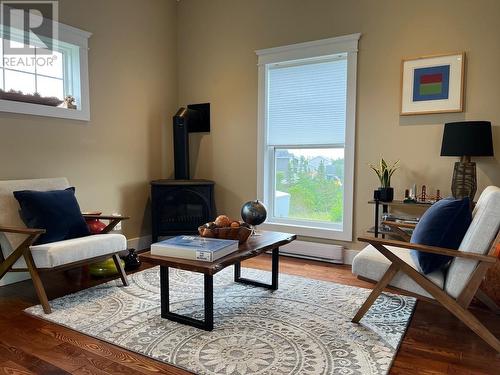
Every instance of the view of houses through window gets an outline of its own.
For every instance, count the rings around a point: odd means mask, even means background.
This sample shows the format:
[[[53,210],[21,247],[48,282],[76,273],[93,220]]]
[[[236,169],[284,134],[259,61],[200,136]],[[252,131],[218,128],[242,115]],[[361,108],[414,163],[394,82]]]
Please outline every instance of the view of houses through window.
[[[274,217],[312,220],[336,223],[342,223],[343,211],[344,154],[344,148],[314,148],[308,149],[296,148],[275,150],[275,174]]]

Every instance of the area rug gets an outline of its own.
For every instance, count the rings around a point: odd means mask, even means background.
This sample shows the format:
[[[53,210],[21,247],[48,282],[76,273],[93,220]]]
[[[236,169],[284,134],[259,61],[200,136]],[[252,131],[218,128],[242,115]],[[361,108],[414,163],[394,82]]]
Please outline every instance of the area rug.
[[[359,324],[351,323],[351,319],[371,291],[365,289],[288,275],[280,273],[279,290],[273,291],[233,282],[233,268],[229,267],[214,276],[214,331],[208,332],[160,318],[159,281],[159,266],[129,276],[130,287],[122,287],[114,281],[51,301],[53,313],[46,316],[39,305],[28,308],[26,312],[127,349],[199,374],[266,374],[270,375],[287,374],[387,374],[415,307],[415,298],[383,293]],[[179,270],[170,270],[171,311],[199,319],[203,319],[203,275]],[[262,280],[270,280],[270,272],[242,268],[242,276]]]

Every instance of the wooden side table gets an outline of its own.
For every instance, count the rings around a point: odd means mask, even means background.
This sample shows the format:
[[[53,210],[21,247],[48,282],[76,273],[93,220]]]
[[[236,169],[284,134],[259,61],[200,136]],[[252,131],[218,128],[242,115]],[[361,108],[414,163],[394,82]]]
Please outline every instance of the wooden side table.
[[[389,230],[385,230],[380,228],[379,224],[380,206],[382,206],[382,213],[389,213],[389,207],[420,207],[425,210],[429,208],[433,203],[426,203],[422,202],[412,203],[405,203],[400,200],[394,200],[390,202],[384,202],[377,200],[371,200],[367,203],[375,205],[374,224],[374,228],[367,231],[373,233],[376,238],[379,234],[383,236],[381,237],[385,239],[385,235],[390,235],[393,233]]]

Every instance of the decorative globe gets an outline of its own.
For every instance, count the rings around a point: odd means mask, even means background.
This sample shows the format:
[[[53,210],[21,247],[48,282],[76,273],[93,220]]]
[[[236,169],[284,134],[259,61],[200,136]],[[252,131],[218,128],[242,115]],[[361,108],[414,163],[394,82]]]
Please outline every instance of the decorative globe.
[[[241,209],[241,216],[244,222],[250,225],[254,226],[258,225],[262,223],[266,220],[267,216],[267,211],[265,205],[257,200],[249,201],[244,204]]]

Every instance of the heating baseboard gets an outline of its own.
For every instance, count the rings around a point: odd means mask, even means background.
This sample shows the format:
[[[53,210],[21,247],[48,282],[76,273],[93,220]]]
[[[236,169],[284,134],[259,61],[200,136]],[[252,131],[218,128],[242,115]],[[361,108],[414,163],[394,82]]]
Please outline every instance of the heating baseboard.
[[[330,262],[340,264],[344,264],[344,247],[340,245],[319,243],[313,242],[302,241],[294,241],[284,246],[280,247],[280,254],[304,258],[308,259],[312,259]]]

